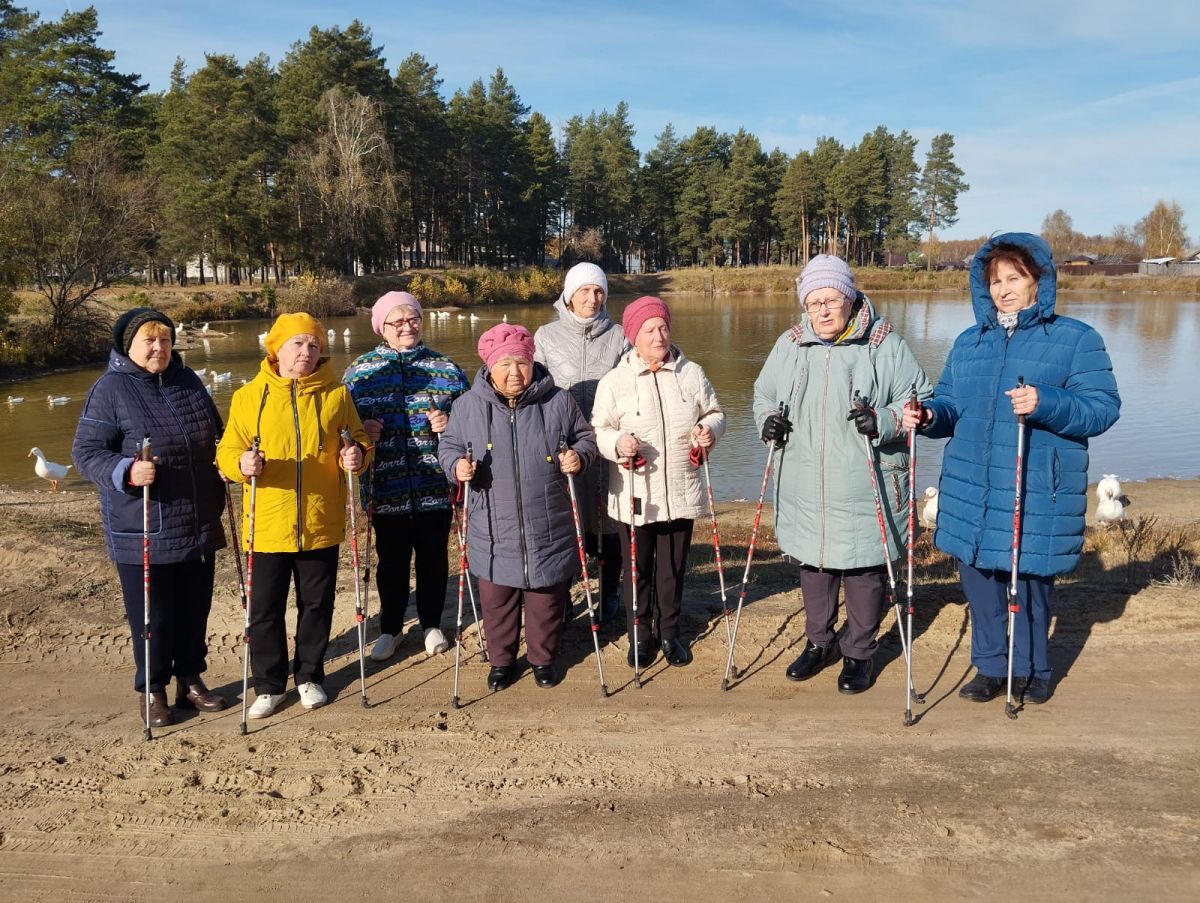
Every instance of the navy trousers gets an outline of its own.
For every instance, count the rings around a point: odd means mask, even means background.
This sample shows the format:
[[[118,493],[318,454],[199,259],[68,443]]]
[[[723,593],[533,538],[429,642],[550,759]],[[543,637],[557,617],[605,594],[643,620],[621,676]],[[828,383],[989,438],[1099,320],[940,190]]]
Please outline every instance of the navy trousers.
[[[981,675],[1002,678],[1007,676],[1008,652],[1008,588],[1011,572],[982,570],[960,561],[960,580],[970,608],[971,624],[971,661]],[[1048,646],[1054,578],[1018,575],[1017,588],[1019,609],[1014,618],[1013,676],[1049,679],[1051,675]]]
[[[165,691],[174,677],[196,677],[206,670],[206,636],[214,583],[215,556],[209,555],[198,561],[151,566],[150,621],[150,688],[152,692]],[[117,564],[131,637],[135,664],[134,690],[145,693],[143,569],[141,565]]]

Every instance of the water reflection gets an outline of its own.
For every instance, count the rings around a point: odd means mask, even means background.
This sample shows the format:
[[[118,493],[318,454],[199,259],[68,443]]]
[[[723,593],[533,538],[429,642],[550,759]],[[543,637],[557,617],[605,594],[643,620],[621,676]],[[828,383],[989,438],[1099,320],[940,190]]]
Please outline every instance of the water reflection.
[[[1188,389],[1200,382],[1200,301],[1164,296],[1091,296],[1059,299],[1058,312],[1087,321],[1101,331],[1113,360],[1123,400],[1122,419],[1112,431],[1092,443],[1091,479],[1108,472],[1129,480],[1159,476],[1192,477],[1199,475],[1200,417],[1177,415],[1181,408],[1196,412]],[[671,297],[674,338],[687,354],[704,366],[729,416],[729,433],[713,457],[715,489],[721,500],[756,496],[766,453],[754,430],[750,401],[754,379],[777,337],[789,328],[798,309],[792,299],[781,296],[715,297],[684,295]],[[86,393],[102,368],[48,374],[0,388],[0,397],[25,397],[25,402],[10,405],[0,402],[0,482],[16,489],[47,485],[33,474],[33,460],[25,457],[32,446],[40,446],[54,462],[67,463],[76,424]],[[936,380],[956,336],[974,320],[964,297],[947,295],[879,295],[872,300],[905,338],[931,379]],[[228,410],[231,393],[257,372],[262,356],[263,320],[212,324],[208,337],[194,339],[183,356],[190,367],[206,370],[204,379],[223,414]],[[425,342],[456,359],[472,376],[479,365],[475,347],[480,334],[503,319],[535,329],[554,315],[550,305],[482,309],[475,315],[425,316]],[[324,325],[335,332],[329,350],[337,372],[377,342],[366,316],[330,320]],[[918,486],[937,484],[942,443],[920,440]],[[73,472],[63,486],[77,488],[87,484]],[[628,298],[612,301],[613,314],[618,318]],[[53,406],[47,397],[69,399]]]

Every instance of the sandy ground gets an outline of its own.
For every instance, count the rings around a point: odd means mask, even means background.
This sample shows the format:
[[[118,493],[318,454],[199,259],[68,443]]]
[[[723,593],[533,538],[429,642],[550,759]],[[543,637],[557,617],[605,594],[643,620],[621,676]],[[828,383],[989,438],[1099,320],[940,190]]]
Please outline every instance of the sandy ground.
[[[1200,899],[1200,656],[1200,586],[1157,583],[1165,568],[1124,561],[1117,530],[1095,534],[1078,575],[1061,583],[1052,647],[1058,682],[1053,700],[1007,720],[1001,699],[982,706],[958,700],[957,689],[969,674],[968,617],[950,567],[922,543],[914,667],[916,688],[927,695],[912,727],[903,726],[904,670],[892,617],[886,618],[877,684],[856,698],[836,693],[836,667],[799,686],[782,677],[803,642],[803,614],[793,567],[778,556],[768,529],[752,577],[736,649],[745,676],[727,693],[720,688],[727,647],[705,524],[699,523],[684,628],[695,643],[696,662],[684,670],[653,664],[641,691],[631,685],[622,635],[602,633],[609,698],[602,697],[582,605],[563,645],[564,683],[539,690],[528,673],[505,693],[489,695],[474,633],[468,634],[462,709],[451,708],[453,655],[426,659],[411,631],[393,662],[368,665],[369,709],[360,706],[349,566],[344,567],[327,682],[332,704],[308,713],[291,694],[286,708],[239,737],[239,711],[189,717],[143,742],[119,592],[99,534],[94,494],[1,493],[0,590],[0,899],[30,901],[429,899],[471,901],[798,899],[1120,899]],[[232,697],[241,693],[240,619],[231,559],[223,555],[210,631],[209,683]],[[1196,544],[1200,480],[1127,485],[1132,513],[1153,512]],[[751,512],[745,505],[722,507],[722,535],[731,586],[740,579]]]

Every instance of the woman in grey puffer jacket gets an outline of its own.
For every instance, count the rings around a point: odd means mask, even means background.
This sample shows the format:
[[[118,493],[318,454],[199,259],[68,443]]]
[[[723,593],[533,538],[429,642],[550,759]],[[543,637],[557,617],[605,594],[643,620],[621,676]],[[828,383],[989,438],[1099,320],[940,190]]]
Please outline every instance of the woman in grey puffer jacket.
[[[571,579],[579,573],[580,565],[566,475],[581,473],[594,462],[597,454],[593,431],[569,393],[556,387],[544,367],[533,362],[534,338],[524,327],[502,324],[485,332],[478,342],[483,365],[470,390],[455,401],[438,449],[438,460],[453,485],[471,484],[467,521],[470,571],[477,576],[492,665],[487,684],[494,691],[510,685],[517,675],[516,659],[523,608],[528,659],[539,687],[552,687],[557,681],[554,664]],[[566,440],[566,450],[559,450],[559,438]],[[474,460],[466,457],[469,444]]]
[[[565,278],[563,293],[554,304],[557,319],[540,327],[535,334],[535,361],[545,365],[557,386],[570,392],[585,416],[590,420],[598,381],[613,369],[631,347],[623,332],[612,319],[607,308],[608,286],[603,269],[586,261],[571,268]],[[611,620],[621,609],[620,582],[621,556],[614,525],[604,513],[603,505],[607,492],[606,468],[598,463],[585,471],[577,481],[582,520],[589,554],[595,555],[599,550],[601,586],[605,588],[601,602],[601,621]]]

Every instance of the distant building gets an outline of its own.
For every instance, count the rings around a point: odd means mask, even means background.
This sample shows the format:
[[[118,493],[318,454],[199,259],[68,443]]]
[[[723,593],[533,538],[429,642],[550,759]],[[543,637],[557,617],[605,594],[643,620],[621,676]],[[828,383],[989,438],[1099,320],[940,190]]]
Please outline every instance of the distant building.
[[[1138,272],[1145,275],[1170,275],[1169,270],[1170,265],[1175,262],[1176,258],[1172,257],[1159,257],[1155,258],[1143,259],[1138,266]]]

